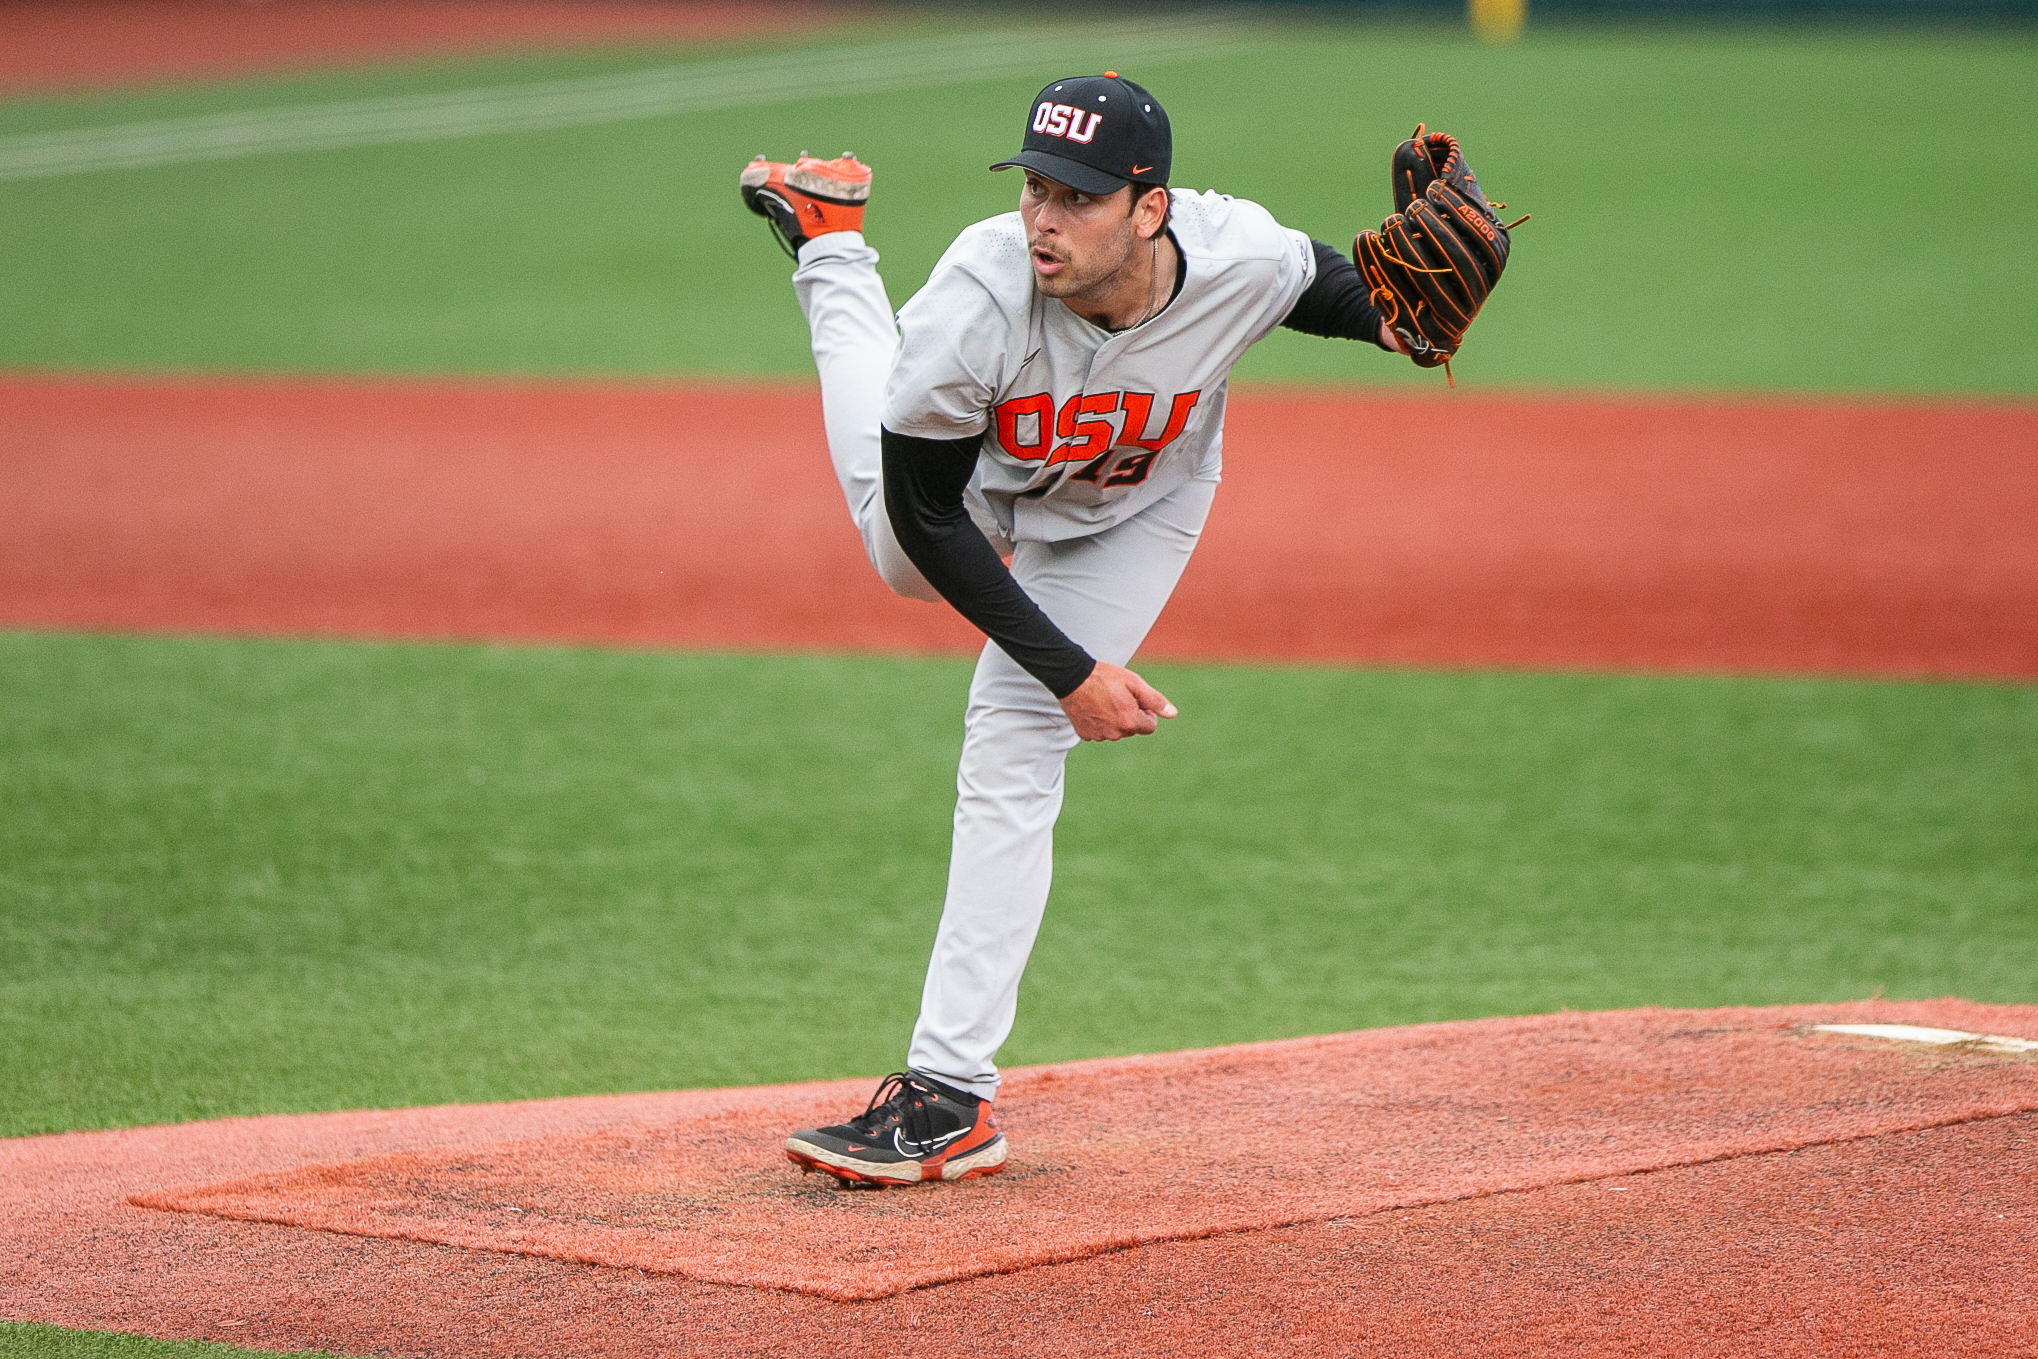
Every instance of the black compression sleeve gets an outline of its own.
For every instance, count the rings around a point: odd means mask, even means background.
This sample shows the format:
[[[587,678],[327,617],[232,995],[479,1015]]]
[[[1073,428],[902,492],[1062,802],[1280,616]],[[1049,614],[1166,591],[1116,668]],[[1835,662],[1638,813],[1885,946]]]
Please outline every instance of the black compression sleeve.
[[[935,440],[899,435],[887,429],[882,432],[884,489],[887,513],[899,545],[930,584],[971,623],[988,636],[1059,699],[1068,696],[1088,678],[1097,663],[1058,628],[1018,584],[969,515],[962,498],[976,465],[979,439]]]
[[[1317,269],[1315,279],[1282,323],[1283,327],[1318,336],[1370,341],[1378,345],[1381,317],[1356,266],[1332,246],[1312,240]]]

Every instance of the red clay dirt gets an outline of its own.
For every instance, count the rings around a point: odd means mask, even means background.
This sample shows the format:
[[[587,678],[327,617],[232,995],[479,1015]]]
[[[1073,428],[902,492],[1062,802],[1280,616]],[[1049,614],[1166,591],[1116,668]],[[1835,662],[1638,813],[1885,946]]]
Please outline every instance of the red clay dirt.
[[[2038,407],[2020,405],[1362,395],[1245,388],[1231,401],[1226,484],[1195,560],[1142,655],[1151,658],[2023,678],[2038,676]],[[0,377],[0,624],[338,636],[477,638],[670,646],[971,652],[979,639],[946,608],[891,597],[868,571],[827,467],[811,384],[645,385]]]
[[[0,92],[15,94],[320,68],[376,60],[605,43],[684,43],[726,40],[757,33],[802,32],[857,16],[860,7],[804,0],[260,0],[5,0],[0,3]]]
[[[1091,1079],[1180,1111],[1199,1087],[1217,1091],[1200,1137],[1230,1146],[1202,1156],[1252,1172],[1207,1177],[1201,1197],[1271,1214],[1284,1194],[1365,1164],[1351,1208],[1320,1202],[1317,1222],[1113,1250],[856,1303],[630,1269],[137,1208],[125,1199],[211,1179],[288,1176],[314,1165],[407,1155],[442,1172],[384,1186],[429,1211],[454,1155],[499,1156],[503,1141],[613,1139],[695,1114],[860,1099],[862,1083],[262,1118],[0,1141],[0,1315],[279,1348],[432,1355],[818,1355],[957,1345],[979,1354],[1647,1354],[2038,1354],[2038,1175],[2038,1061],[1804,1033],[1811,1021],[1912,1023],[2038,1038],[2038,1009],[1944,1001],[1497,1019],[1018,1072],[1006,1115],[1018,1164],[1043,1206],[1080,1212],[1074,1168],[1055,1161]],[[805,1188],[799,1230],[838,1234],[865,1265],[920,1240],[919,1223],[938,1204],[950,1229],[1011,1212],[998,1180],[877,1194]],[[1133,1116],[1090,1147],[1157,1185],[1202,1173],[1195,1164],[1132,1170],[1131,1153],[1180,1148],[1172,1113],[1145,1127]],[[1357,1114],[1297,1160],[1253,1157],[1251,1147],[1325,1097]],[[1513,1189],[1462,1172],[1505,1161],[1514,1142],[1550,1141],[1557,1160]],[[1412,1208],[1425,1179],[1468,1197]],[[684,1186],[667,1207],[684,1217]]]
[[[1008,1170],[987,1184],[945,1185],[912,1194],[837,1193],[828,1179],[795,1174],[777,1146],[787,1130],[838,1122],[863,1091],[862,1083],[712,1092],[675,1098],[649,1125],[416,1151],[135,1196],[136,1206],[536,1255],[856,1301],[1145,1244],[1319,1221],[2038,1110],[2038,1055],[2023,1061],[1799,1031],[1776,1021],[1639,1012],[1392,1029],[1160,1056],[1073,1063],[1018,1072],[1000,1098],[1001,1120],[1017,1149]]]

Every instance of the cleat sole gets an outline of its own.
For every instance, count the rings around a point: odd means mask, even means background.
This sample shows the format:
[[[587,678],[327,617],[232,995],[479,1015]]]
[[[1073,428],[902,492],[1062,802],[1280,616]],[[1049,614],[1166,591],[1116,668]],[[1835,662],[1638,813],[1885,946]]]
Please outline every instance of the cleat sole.
[[[988,1176],[1003,1171],[1008,1159],[1009,1147],[1001,1135],[989,1144],[965,1156],[944,1162],[941,1168],[941,1179],[951,1181]]]
[[[824,1173],[846,1184],[857,1186],[885,1187],[902,1186],[919,1182],[918,1177],[908,1179],[878,1174],[867,1174],[847,1166],[841,1166],[788,1149],[787,1158],[801,1167],[803,1173]]]
[[[789,1140],[785,1150],[789,1160],[806,1172],[822,1172],[848,1184],[891,1187],[938,1181],[951,1182],[996,1174],[1006,1166],[1010,1147],[1001,1135],[962,1156],[937,1161],[885,1163],[868,1162],[841,1155],[809,1143]]]

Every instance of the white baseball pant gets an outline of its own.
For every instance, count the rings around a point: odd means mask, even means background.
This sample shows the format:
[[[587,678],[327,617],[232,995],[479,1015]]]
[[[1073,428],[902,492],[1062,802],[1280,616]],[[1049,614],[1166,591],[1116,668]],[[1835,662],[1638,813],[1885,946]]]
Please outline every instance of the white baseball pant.
[[[1051,884],[1053,829],[1062,803],[1064,758],[1078,739],[1054,695],[989,641],[978,658],[968,697],[945,903],[907,1059],[910,1068],[988,1099],[995,1095],[999,1078],[994,1059],[1014,1023],[1019,982],[1041,921]],[[880,431],[885,384],[899,344],[892,309],[876,267],[879,257],[857,232],[818,236],[803,246],[792,282],[810,330],[821,388],[826,436],[836,475],[872,566],[896,593],[916,599],[940,598],[898,547],[883,505]],[[1164,606],[1195,546],[1218,484],[1215,479],[1191,481],[1130,519],[1091,536],[1053,543],[1023,541],[1011,545],[1011,570],[1024,589],[1066,634],[1099,660],[1127,664]]]

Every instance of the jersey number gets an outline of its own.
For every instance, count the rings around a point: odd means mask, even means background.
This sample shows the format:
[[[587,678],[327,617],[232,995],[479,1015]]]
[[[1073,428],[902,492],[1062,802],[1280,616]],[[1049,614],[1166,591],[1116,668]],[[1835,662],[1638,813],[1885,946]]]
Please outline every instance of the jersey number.
[[[1011,456],[1022,461],[1077,462],[1086,464],[1070,478],[1116,488],[1143,483],[1159,453],[1180,436],[1200,398],[1200,390],[1173,396],[1164,426],[1156,437],[1147,438],[1154,394],[1135,392],[1082,393],[1063,402],[1057,414],[1051,395],[1044,392],[1008,400],[995,408],[995,427],[1000,446]],[[1102,417],[1123,411],[1122,429]]]

